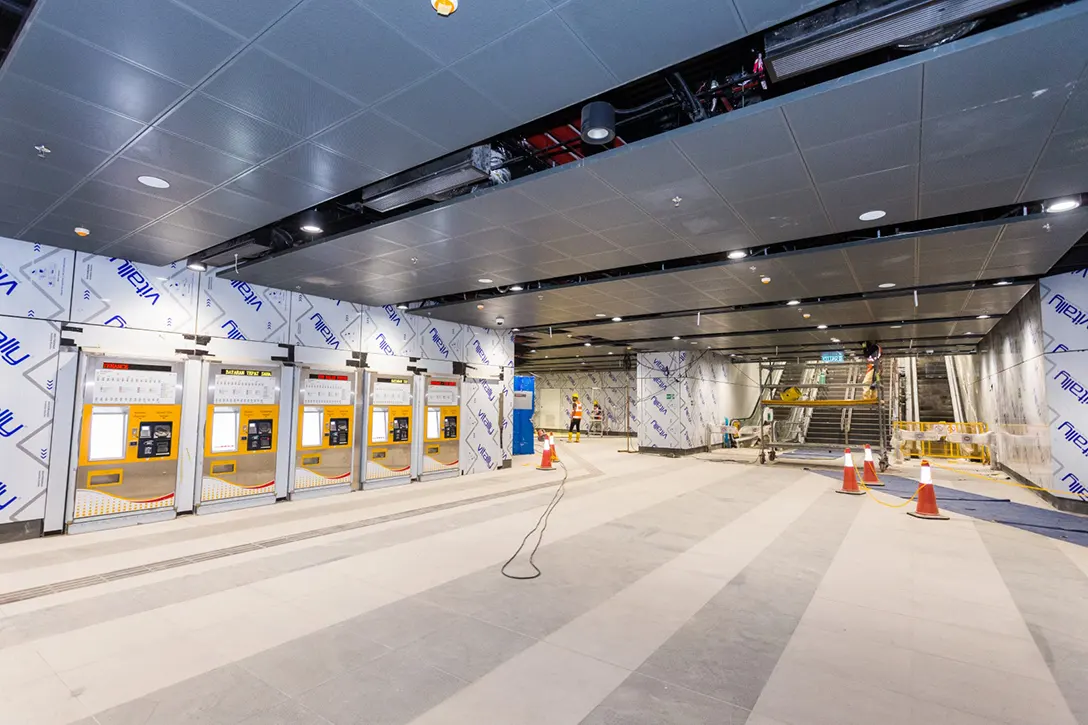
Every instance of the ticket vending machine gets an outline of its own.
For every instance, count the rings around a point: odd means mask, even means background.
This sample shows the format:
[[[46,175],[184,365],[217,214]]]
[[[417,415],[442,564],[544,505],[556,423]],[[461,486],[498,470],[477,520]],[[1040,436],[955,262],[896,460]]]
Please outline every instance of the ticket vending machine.
[[[280,389],[282,368],[278,366],[217,363],[208,364],[206,375],[206,410],[200,481],[196,503],[197,513],[203,513],[216,509],[256,505],[275,501],[280,428]]]
[[[79,422],[73,432],[73,469],[69,477],[66,523],[70,532],[172,518],[176,513],[179,478],[179,441],[181,434],[183,361],[149,360],[84,353],[80,359],[76,412]]]
[[[364,459],[364,488],[373,488],[409,482],[412,478],[413,438],[415,431],[413,409],[413,374],[385,374],[367,371],[367,441]]]
[[[356,433],[359,428],[358,383],[359,373],[311,368],[300,369],[297,400],[297,415],[292,498],[297,497],[351,490],[358,485]]]
[[[428,374],[417,376],[416,418],[421,421],[423,429],[416,446],[415,469],[417,476],[421,481],[460,475],[460,402],[461,382],[459,377]]]

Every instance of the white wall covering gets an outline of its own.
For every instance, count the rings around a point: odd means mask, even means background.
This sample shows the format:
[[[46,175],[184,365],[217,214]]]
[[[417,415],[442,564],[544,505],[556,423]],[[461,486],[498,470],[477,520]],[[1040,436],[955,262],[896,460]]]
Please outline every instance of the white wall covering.
[[[74,322],[156,331],[192,334],[196,331],[198,275],[181,264],[159,267],[134,263],[122,258],[112,258],[89,254],[78,254],[71,317]]]
[[[477,473],[495,469],[502,465],[503,453],[500,441],[500,433],[502,422],[499,415],[499,402],[502,391],[502,383],[497,380],[490,380],[469,378],[465,380],[462,389],[463,404],[462,411],[461,468],[464,473]]]
[[[60,322],[0,317],[0,463],[0,524],[44,518],[49,465],[60,332]]]
[[[392,305],[381,307],[363,306],[362,337],[361,349],[367,354],[417,358],[422,357],[419,337],[416,326],[421,320],[417,316],[410,315]]]
[[[292,294],[291,311],[293,321],[290,340],[292,344],[308,347],[331,349],[346,352],[361,351],[362,327],[362,305],[299,293]]]
[[[638,414],[638,394],[635,388],[635,376],[633,371],[619,371],[534,373],[536,393],[535,397],[534,424],[541,425],[544,417],[541,413],[542,398],[540,391],[546,389],[560,389],[561,410],[556,411],[558,419],[565,422],[569,420],[573,393],[578,393],[582,400],[586,416],[584,427],[588,429],[588,412],[592,409],[594,399],[600,403],[604,414],[604,427],[607,432],[619,432],[632,431],[637,428]],[[630,417],[627,409],[630,402]],[[625,428],[625,418],[628,422]]]
[[[0,236],[0,314],[31,318],[65,320],[69,319],[75,268],[75,252],[37,244],[29,244]]]
[[[465,327],[461,324],[439,320],[434,320],[426,317],[409,315],[412,324],[419,333],[421,357],[431,360],[455,362],[465,362],[464,346]]]
[[[214,272],[210,270],[203,275],[201,287],[201,300],[198,312],[198,334],[237,340],[246,340],[275,343],[287,343],[289,339],[290,294],[283,290],[215,277]]]
[[[495,330],[465,326],[464,361],[469,363],[503,367],[513,366],[514,360],[514,348],[513,333],[506,330]]]

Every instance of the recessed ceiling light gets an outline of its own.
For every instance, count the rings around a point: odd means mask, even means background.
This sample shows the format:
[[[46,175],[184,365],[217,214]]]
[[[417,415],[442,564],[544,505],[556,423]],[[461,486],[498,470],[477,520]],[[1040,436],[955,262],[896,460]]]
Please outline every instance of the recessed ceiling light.
[[[829,327],[825,324],[822,324],[817,326],[817,329],[821,330],[825,330]]]
[[[518,292],[523,291],[524,288],[520,285],[514,285],[509,288],[510,291],[514,292]]]
[[[788,306],[796,306],[800,304],[800,300],[790,300],[786,303],[787,305]]]
[[[548,355],[543,356],[546,358],[544,359],[548,359],[550,356]]]
[[[493,283],[493,279],[484,277],[485,278],[480,278],[479,277],[478,282],[482,284],[489,284]]]
[[[613,353],[615,352],[610,351],[606,354],[611,355],[615,354]]]
[[[612,322],[622,322],[622,317],[617,316],[612,318]]]
[[[187,262],[187,269],[198,272],[203,272],[207,270],[207,265],[201,261],[193,259]]]
[[[518,328],[513,328],[512,331],[513,332],[515,333],[520,332],[520,329]]]
[[[584,365],[587,363],[583,362],[580,364]]]
[[[485,307],[485,305],[481,303],[482,304],[477,304],[477,309],[479,310],[483,310]]]
[[[691,341],[690,344],[692,345],[696,345],[699,343],[696,341]]]
[[[735,250],[727,253],[727,258],[731,260],[738,260],[746,258],[748,255],[746,251],[740,250]]]
[[[804,313],[803,316],[804,319],[809,319],[811,316],[811,314],[809,313]]]
[[[402,310],[406,310],[408,309],[408,305],[402,303],[397,306],[398,309]]]
[[[1076,199],[1061,199],[1050,202],[1044,206],[1046,212],[1053,213],[1058,213],[1070,211],[1079,207],[1080,205],[1080,201]]]
[[[165,189],[170,188],[170,184],[166,180],[153,176],[146,175],[137,177],[138,182],[146,186],[157,189]]]
[[[896,287],[896,283],[882,283],[877,286],[881,289],[888,289]]]
[[[530,351],[531,353],[535,353],[538,351],[535,349],[531,349]]]
[[[898,329],[902,328],[902,325],[894,325],[890,326],[890,329]]]
[[[76,226],[73,231],[76,235],[81,237],[85,237],[90,235],[90,230],[84,227],[80,227]]]
[[[763,276],[760,281],[764,284],[768,284],[771,282],[771,278],[768,276]]]
[[[674,336],[672,339],[675,341],[682,339],[678,336]]]
[[[882,210],[874,210],[862,213],[859,217],[859,220],[864,221],[871,221],[878,220],[886,216],[886,212]]]
[[[927,351],[926,349],[926,354],[933,354],[934,352],[934,350],[932,349],[928,349]]]
[[[831,341],[834,343],[838,343],[842,341],[838,338],[831,338]]]
[[[587,342],[583,344],[585,345],[583,346],[590,347],[591,347],[593,343]]]
[[[986,314],[982,314],[977,316],[977,319],[982,320],[989,319],[991,315]]]
[[[1014,284],[1010,281],[1006,280],[1002,280],[997,282],[996,283],[995,281],[994,286],[1008,286]]]
[[[603,318],[608,316],[607,315],[603,313],[597,313],[596,312],[595,317],[599,318]]]
[[[301,230],[309,234],[319,234],[323,232],[323,229],[319,226],[311,224],[307,224],[300,227]]]

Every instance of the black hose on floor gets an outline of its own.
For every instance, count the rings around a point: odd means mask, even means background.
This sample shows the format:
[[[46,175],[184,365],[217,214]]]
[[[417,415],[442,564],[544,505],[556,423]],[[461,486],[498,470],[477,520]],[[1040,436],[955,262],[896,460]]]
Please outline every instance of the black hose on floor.
[[[535,563],[534,558],[541,544],[551,514],[565,495],[565,486],[568,476],[568,472],[563,462],[557,462],[563,471],[563,476],[555,493],[534,527],[528,532],[515,552],[506,562],[500,570],[502,575],[511,579],[523,581],[532,580],[540,577],[542,573]],[[534,533],[539,532],[536,541],[529,556],[529,564],[535,573],[526,576],[512,575],[505,570],[521,553]]]

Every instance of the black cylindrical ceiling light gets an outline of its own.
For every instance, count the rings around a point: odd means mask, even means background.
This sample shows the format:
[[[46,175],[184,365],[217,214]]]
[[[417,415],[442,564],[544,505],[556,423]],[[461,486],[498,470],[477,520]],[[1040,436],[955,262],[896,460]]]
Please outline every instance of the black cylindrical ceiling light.
[[[582,108],[580,134],[584,143],[596,145],[604,145],[612,142],[615,138],[615,110],[610,103],[603,101],[594,101],[587,104]]]
[[[323,232],[321,224],[321,215],[315,210],[311,210],[300,216],[300,230],[308,234],[319,234]]]

